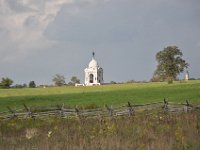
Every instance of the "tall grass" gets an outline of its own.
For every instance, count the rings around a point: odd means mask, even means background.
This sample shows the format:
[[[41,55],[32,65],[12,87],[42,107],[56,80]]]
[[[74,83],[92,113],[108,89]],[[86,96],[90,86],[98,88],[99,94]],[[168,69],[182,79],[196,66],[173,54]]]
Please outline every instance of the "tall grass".
[[[141,112],[130,118],[126,116],[114,118],[76,118],[67,119],[57,118],[48,118],[45,120],[32,119],[28,120],[18,120],[0,121],[0,149],[4,149],[37,150],[56,150],[60,149],[79,150],[128,150],[132,149],[145,150],[161,150],[159,149],[168,150],[176,150],[181,149],[185,150],[189,149],[194,150],[200,150],[200,113],[199,111],[187,113],[169,114],[164,114],[156,111],[149,115],[145,112]]]

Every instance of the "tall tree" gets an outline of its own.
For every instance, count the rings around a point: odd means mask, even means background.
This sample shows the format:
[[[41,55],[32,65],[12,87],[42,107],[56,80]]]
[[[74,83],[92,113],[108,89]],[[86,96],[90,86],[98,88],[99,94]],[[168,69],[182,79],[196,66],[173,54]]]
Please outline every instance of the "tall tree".
[[[79,80],[76,76],[72,76],[71,78],[71,82],[74,84],[78,83],[79,85],[80,83],[80,78]]]
[[[158,63],[157,68],[154,74],[154,76],[156,75],[160,77],[160,79],[169,81],[168,82],[168,83],[172,83],[177,77],[177,75],[178,75],[184,71],[184,69],[188,68],[189,64],[182,58],[183,54],[180,49],[176,46],[169,46],[165,48],[163,49],[165,50],[159,51],[156,55],[156,59]]]
[[[53,77],[52,81],[53,81],[55,85],[60,86],[65,85],[65,77],[63,75],[57,74]]]
[[[1,82],[0,83],[0,87],[5,88],[11,88],[9,87],[13,84],[13,80],[7,77],[6,78],[2,78]]]
[[[36,86],[35,82],[34,81],[30,81],[29,84],[29,88],[35,88]]]

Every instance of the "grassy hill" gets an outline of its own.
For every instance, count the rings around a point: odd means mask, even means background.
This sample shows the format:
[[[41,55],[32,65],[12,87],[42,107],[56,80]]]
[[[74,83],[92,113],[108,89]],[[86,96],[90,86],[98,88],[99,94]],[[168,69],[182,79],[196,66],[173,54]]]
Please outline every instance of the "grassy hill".
[[[0,89],[0,111],[7,110],[7,106],[14,108],[22,108],[23,103],[33,107],[38,106],[54,106],[58,104],[63,104],[63,103],[67,106],[73,107],[77,105],[86,107],[90,107],[93,105],[98,106],[102,106],[106,104],[115,106],[124,104],[128,101],[135,103],[143,103],[160,101],[166,98],[170,101],[177,102],[184,102],[187,98],[193,103],[200,103],[200,79],[195,81],[183,82],[176,82],[173,84],[168,84],[164,82],[160,83],[144,83],[124,84],[108,85],[89,87],[62,87],[40,88],[36,88],[14,89]]]

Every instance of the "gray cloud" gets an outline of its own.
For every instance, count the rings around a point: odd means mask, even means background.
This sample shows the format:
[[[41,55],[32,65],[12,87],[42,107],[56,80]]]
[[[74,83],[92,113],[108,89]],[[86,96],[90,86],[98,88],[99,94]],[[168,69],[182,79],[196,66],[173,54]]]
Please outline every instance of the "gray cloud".
[[[198,19],[200,15],[200,2],[197,0],[157,0],[153,1],[139,0],[69,0],[58,0],[54,1],[50,0],[26,0],[22,1],[2,0],[0,3],[0,41],[2,44],[0,48],[0,67],[1,71],[0,76],[8,76],[13,77],[16,82],[27,82],[30,80],[35,80],[39,83],[50,83],[53,75],[57,73],[63,74],[68,78],[73,75],[76,75],[83,80],[84,77],[83,70],[87,65],[91,58],[91,53],[94,49],[97,54],[97,59],[99,63],[104,69],[106,81],[114,80],[117,81],[124,81],[132,79],[139,80],[147,80],[151,77],[156,65],[155,58],[155,53],[169,45],[176,45],[184,52],[184,57],[190,64],[190,74],[194,77],[200,77],[199,66],[200,46],[200,20]]]
[[[19,1],[15,0],[6,0],[6,1],[5,5],[6,3],[8,7],[12,12],[13,10],[13,13],[18,13],[23,12],[21,13],[26,12],[27,12],[31,10],[32,9],[28,8],[25,4],[24,6],[23,3]]]

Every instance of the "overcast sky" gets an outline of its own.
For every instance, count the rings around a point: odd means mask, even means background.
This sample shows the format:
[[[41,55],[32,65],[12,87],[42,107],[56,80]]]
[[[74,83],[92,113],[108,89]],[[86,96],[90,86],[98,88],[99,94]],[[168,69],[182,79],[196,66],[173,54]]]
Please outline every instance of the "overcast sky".
[[[84,71],[92,57],[92,52],[95,51],[97,60],[99,64],[104,70],[104,78],[105,82],[116,81],[118,82],[130,80],[148,80],[151,78],[156,66],[155,54],[165,47],[172,45],[178,46],[184,54],[183,58],[190,64],[189,72],[191,77],[200,78],[200,0],[0,0],[0,77],[9,77],[13,79],[15,84],[27,83],[32,80],[39,84],[51,84],[53,76],[58,73],[65,76],[68,83],[72,75],[74,75],[81,79],[82,84],[84,81]]]

